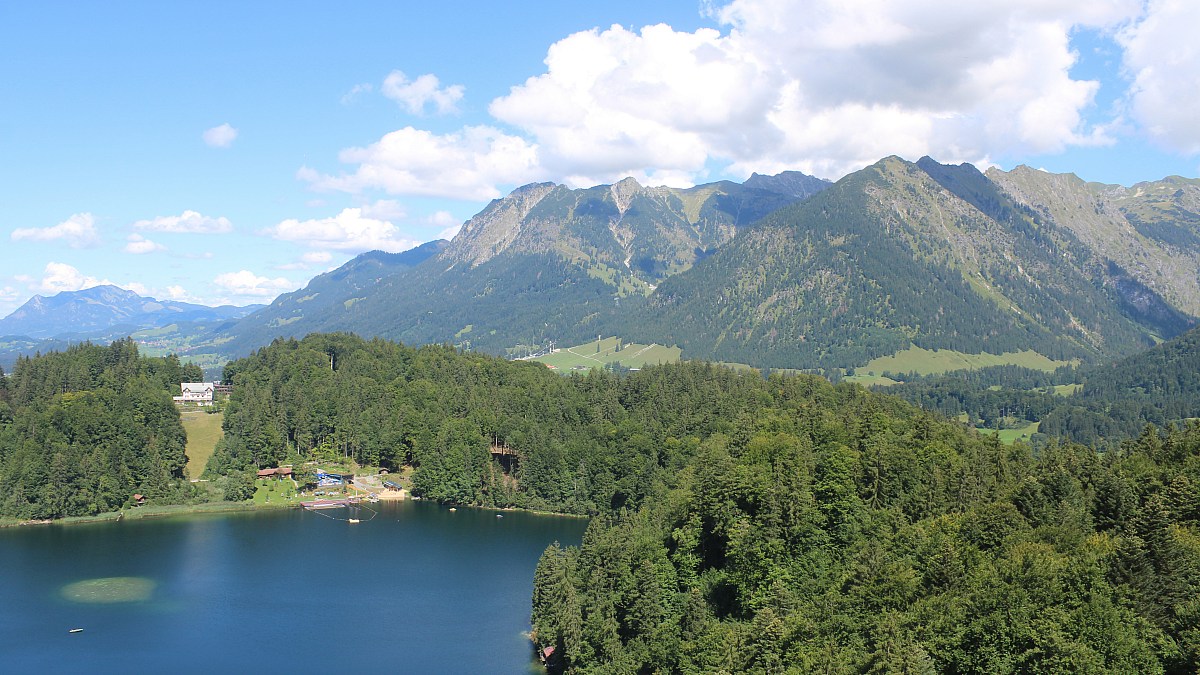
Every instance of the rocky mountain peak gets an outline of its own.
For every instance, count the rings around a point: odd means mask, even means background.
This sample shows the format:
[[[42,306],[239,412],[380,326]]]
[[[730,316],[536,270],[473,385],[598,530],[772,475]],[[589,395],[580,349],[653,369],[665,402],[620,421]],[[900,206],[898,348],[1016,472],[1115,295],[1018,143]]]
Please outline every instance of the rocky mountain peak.
[[[503,198],[494,200],[482,211],[467,221],[443,253],[442,258],[451,261],[451,267],[460,262],[466,262],[472,266],[485,262],[504,250],[520,235],[525,218],[542,200],[562,186],[547,182],[529,184],[518,188]]]
[[[634,197],[644,189],[633,177],[626,177],[609,187],[619,212],[623,215],[628,209]]]

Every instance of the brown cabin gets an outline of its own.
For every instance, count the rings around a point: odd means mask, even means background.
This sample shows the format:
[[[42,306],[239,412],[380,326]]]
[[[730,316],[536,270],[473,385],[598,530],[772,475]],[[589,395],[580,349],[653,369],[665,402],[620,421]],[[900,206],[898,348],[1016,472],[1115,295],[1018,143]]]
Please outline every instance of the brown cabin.
[[[133,494],[132,498],[135,505],[139,506],[144,504],[146,499],[144,495],[140,494]]]

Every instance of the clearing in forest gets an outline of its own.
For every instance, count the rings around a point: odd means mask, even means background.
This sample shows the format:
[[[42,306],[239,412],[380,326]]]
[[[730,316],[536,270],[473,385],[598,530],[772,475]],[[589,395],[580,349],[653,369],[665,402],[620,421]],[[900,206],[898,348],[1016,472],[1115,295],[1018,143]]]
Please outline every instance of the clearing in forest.
[[[856,374],[877,377],[886,372],[900,374],[915,372],[921,375],[939,374],[956,370],[974,370],[992,366],[1011,365],[1050,372],[1061,366],[1070,365],[1071,362],[1053,360],[1031,350],[1019,352],[1008,352],[998,355],[985,353],[971,354],[950,350],[928,350],[914,346],[890,356],[877,358],[856,369]]]
[[[181,413],[182,423],[187,434],[187,441],[186,452],[188,461],[185,473],[188,478],[193,480],[199,479],[209,458],[212,454],[218,441],[223,437],[223,413],[209,413],[197,410],[189,410]]]
[[[680,360],[681,349],[677,347],[667,347],[655,344],[648,345],[633,343],[625,343],[616,337],[609,337],[571,347],[556,349],[553,353],[530,359],[545,364],[561,373],[578,372],[602,367],[614,361],[627,368],[640,368],[648,364],[672,363]]]

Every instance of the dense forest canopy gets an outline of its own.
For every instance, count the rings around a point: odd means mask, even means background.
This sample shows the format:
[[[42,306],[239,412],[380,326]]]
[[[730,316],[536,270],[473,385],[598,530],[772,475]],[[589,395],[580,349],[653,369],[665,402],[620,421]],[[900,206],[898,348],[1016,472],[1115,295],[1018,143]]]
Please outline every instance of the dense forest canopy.
[[[636,509],[595,517],[580,548],[548,547],[536,571],[532,621],[538,646],[553,647],[552,669],[576,672],[813,672],[834,673],[1197,672],[1200,655],[1200,424],[1161,435],[1153,430],[1103,456],[1082,445],[1050,445],[1035,459],[1025,447],[964,439],[943,425],[907,421],[907,412],[865,409],[848,401],[825,409],[835,434],[790,413],[748,424],[734,434],[709,436],[661,495]]]
[[[1195,329],[1143,352],[1108,364],[1060,368],[1052,373],[1011,366],[997,366],[974,371],[959,371],[933,376],[886,373],[904,384],[885,388],[887,392],[952,418],[965,413],[972,421],[994,429],[1009,419],[1040,422],[1038,439],[1065,438],[1093,445],[1114,446],[1121,440],[1138,436],[1148,423],[1162,428],[1168,424],[1180,425],[1200,415],[1200,329]],[[1069,396],[1055,395],[1053,385],[1077,384],[1078,391]]]
[[[190,489],[181,480],[185,457],[186,437],[171,397],[182,381],[201,377],[197,366],[181,364],[177,357],[140,358],[135,343],[127,338],[103,347],[85,343],[57,353],[19,359],[11,375],[0,379],[0,515],[26,519],[57,518],[113,511],[128,503],[135,492],[164,501],[181,500]]]
[[[548,547],[535,572],[532,623],[538,647],[554,647],[550,668],[578,672],[1196,672],[1200,655],[1200,423],[1153,428],[1107,452],[1069,442],[1006,445],[893,397],[807,375],[760,375],[697,362],[650,367],[638,372],[560,376],[536,363],[507,361],[437,345],[418,348],[338,334],[279,341],[226,367],[235,391],[226,408],[225,437],[206,469],[235,487],[256,468],[291,461],[339,457],[374,466],[412,465],[414,493],[445,502],[544,509],[595,516],[580,548]],[[188,371],[175,359],[140,358],[131,341],[104,347],[88,345],[22,362],[0,382],[0,480],[3,514],[26,518],[89,513],[120,507],[136,491],[178,501],[193,498],[182,476],[184,436],[168,395]],[[1015,370],[1003,374],[1010,382],[1043,385],[1037,376]],[[1119,386],[1154,390],[1156,380],[1142,378]]]

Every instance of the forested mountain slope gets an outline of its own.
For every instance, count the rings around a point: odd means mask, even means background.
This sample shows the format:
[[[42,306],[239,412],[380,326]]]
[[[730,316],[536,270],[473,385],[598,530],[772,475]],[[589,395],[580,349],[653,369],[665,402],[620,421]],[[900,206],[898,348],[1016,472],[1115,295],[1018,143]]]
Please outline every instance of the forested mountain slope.
[[[1181,426],[1193,418],[1200,418],[1200,329],[1195,329],[1142,352],[1108,363],[1062,368],[1054,374],[1009,366],[970,372],[961,371],[924,377],[901,373],[892,375],[903,383],[882,389],[927,409],[954,418],[964,413],[974,422],[989,428],[1000,428],[1008,422],[1020,426],[1039,421],[1038,436],[1109,446],[1142,433],[1148,424],[1160,427]],[[1076,385],[1070,395],[1054,394],[1054,385]]]
[[[756,176],[745,185],[725,181],[683,189],[642,186],[632,179],[586,189],[573,189],[551,183],[527,185],[492,203],[466,223],[453,241],[426,260],[379,268],[366,285],[336,288],[320,277],[308,288],[282,297],[268,308],[213,337],[213,345],[230,358],[241,356],[276,337],[299,337],[309,332],[338,330],[417,343],[449,342],[497,353],[517,344],[576,339],[591,335],[603,317],[637,304],[664,278],[686,269],[767,213],[824,189],[829,183],[794,171],[772,177]],[[367,253],[345,267],[363,267]]]
[[[989,354],[1032,349],[1055,360],[1127,354],[1152,344],[1152,336],[1170,337],[1194,324],[1194,319],[1169,304],[1133,274],[1081,241],[1072,230],[1011,198],[972,166],[944,166],[926,158],[914,164],[893,157],[850,175],[810,200],[778,210],[688,271],[664,281],[646,305],[627,317],[616,332],[634,339],[681,345],[685,355],[777,367],[855,366],[913,345]]]
[[[360,255],[333,271],[316,276],[303,289],[281,295],[270,304],[238,322],[221,328],[217,347],[226,354],[244,355],[278,337],[299,337],[312,332],[351,330],[345,323],[344,313],[356,303],[375,293],[381,281],[397,273],[417,266],[444,250],[449,242],[436,240],[401,253],[374,251]]]
[[[1162,344],[1111,364],[1092,367],[1079,372],[1082,388],[1063,404],[1043,417],[1040,431],[1047,434],[1074,438],[1089,442],[1102,438],[1127,437],[1135,435],[1147,424],[1162,426],[1169,424],[1179,425],[1192,418],[1200,418],[1200,329],[1196,329]]]
[[[213,346],[232,359],[272,339],[335,329],[418,344],[443,342],[497,354],[520,345],[570,344],[601,334],[683,347],[684,356],[786,368],[847,368],[914,346],[996,354],[1032,349],[1049,358],[1097,362],[1126,355],[1192,328],[1200,308],[1200,182],[1176,178],[1126,188],[1083,183],[1072,175],[1055,175],[1020,167],[1009,172],[944,165],[926,157],[914,163],[892,157],[844,178],[834,185],[794,172],[680,189],[643,187],[631,179],[577,191],[550,183],[527,185],[488,205],[441,251],[398,267],[372,266],[371,254],[346,266],[373,270],[367,284],[313,284],[213,337]]]

